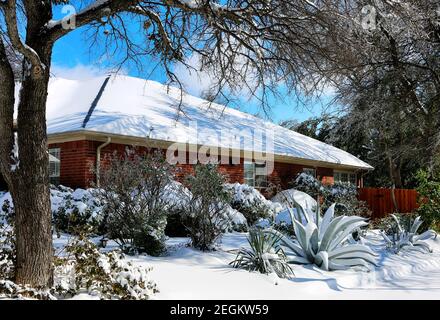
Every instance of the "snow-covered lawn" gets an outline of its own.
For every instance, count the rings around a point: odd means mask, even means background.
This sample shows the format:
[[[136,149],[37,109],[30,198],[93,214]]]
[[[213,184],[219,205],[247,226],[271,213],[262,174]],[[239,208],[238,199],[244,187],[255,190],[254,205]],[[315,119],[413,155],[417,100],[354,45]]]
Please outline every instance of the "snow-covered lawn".
[[[185,238],[172,238],[168,240],[169,252],[166,256],[160,257],[140,256],[128,258],[136,263],[153,265],[151,277],[158,285],[160,292],[153,299],[436,299],[440,298],[440,240],[428,240],[435,252],[431,253],[408,252],[397,255],[383,251],[383,240],[374,232],[369,232],[366,241],[379,255],[379,267],[373,272],[347,271],[326,272],[312,266],[293,266],[296,277],[289,280],[279,279],[257,273],[252,273],[230,267],[228,263],[235,258],[235,252],[239,247],[247,245],[246,233],[231,233],[224,235],[219,251],[205,253],[184,246],[189,240]],[[56,239],[55,243],[59,246],[67,239]],[[86,295],[76,298],[87,298]]]

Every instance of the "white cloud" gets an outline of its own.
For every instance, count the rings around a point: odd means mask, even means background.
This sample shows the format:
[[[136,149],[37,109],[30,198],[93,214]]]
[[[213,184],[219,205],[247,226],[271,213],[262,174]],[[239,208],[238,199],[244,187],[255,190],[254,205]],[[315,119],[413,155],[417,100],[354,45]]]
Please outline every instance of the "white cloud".
[[[200,71],[200,61],[198,55],[193,55],[187,59],[186,63],[193,68],[188,69],[185,65],[181,64],[177,64],[174,70],[174,72],[178,78],[182,82],[185,91],[192,95],[200,97],[205,92],[211,88],[214,83],[213,78],[205,71]]]
[[[92,65],[85,65],[80,63],[72,67],[67,67],[56,64],[52,65],[51,70],[51,75],[56,77],[74,80],[83,80],[90,79],[95,77],[107,75],[114,72],[110,69],[100,68],[96,66]],[[122,70],[117,73],[122,74],[126,73]]]

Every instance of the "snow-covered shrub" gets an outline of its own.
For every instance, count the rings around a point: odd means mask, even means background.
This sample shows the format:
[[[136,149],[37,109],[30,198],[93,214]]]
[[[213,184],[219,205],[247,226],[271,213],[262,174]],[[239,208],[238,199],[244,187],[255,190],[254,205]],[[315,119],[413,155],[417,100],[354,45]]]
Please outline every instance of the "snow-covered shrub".
[[[2,216],[3,222],[7,222],[12,219],[12,218],[14,214],[14,208],[12,198],[9,192],[8,193],[4,193],[0,198],[0,215]]]
[[[57,186],[51,185],[50,194],[52,217],[52,221],[56,232],[77,233],[84,229],[91,229],[93,234],[100,234],[100,226],[102,222],[101,212],[102,208],[99,202],[94,196],[94,189],[78,189],[74,190],[64,186]],[[5,193],[0,199],[0,211],[5,214],[12,215],[14,210],[13,202],[9,193]]]
[[[309,208],[313,210],[318,206],[316,200],[306,193],[298,190],[292,189],[288,189],[279,192],[271,199],[272,203],[279,203],[282,209],[294,208],[297,202],[305,208]],[[281,209],[280,213],[283,211]]]
[[[188,232],[186,228],[186,215],[185,215],[188,210],[188,202],[192,195],[190,191],[184,186],[180,182],[172,181],[170,185],[166,189],[165,195],[166,201],[170,204],[169,209],[167,213],[167,224],[165,230],[165,235],[172,237],[184,237],[188,236]]]
[[[190,223],[188,219],[189,204],[185,205],[177,205],[172,208],[169,212],[167,218],[167,225],[165,229],[165,234],[170,237],[187,237],[189,233],[186,226]],[[227,217],[225,221],[224,231],[230,232],[235,231],[240,232],[244,232],[248,231],[248,225],[246,219],[242,213],[234,209],[228,205],[229,206],[225,206],[225,210]],[[188,189],[185,188],[183,189],[188,200],[192,197],[191,193]]]
[[[292,183],[292,187],[297,190],[304,192],[309,195],[314,199],[316,199],[320,196],[325,197],[328,190],[324,184],[320,181],[311,175],[303,172],[300,172]]]
[[[358,191],[356,186],[351,183],[347,182],[336,182],[332,185],[326,186],[327,190],[324,194],[325,196],[324,201],[324,205],[328,206],[332,204],[332,203],[336,203],[336,208],[335,208],[337,215],[355,215],[365,217],[371,217],[371,212],[365,202],[358,199]]]
[[[370,264],[376,265],[375,256],[370,247],[360,244],[354,244],[349,240],[353,232],[359,228],[368,225],[364,218],[356,216],[341,216],[335,217],[335,205],[330,206],[323,217],[321,217],[319,208],[314,212],[297,204],[296,210],[290,209],[291,218],[296,239],[295,240],[273,229],[265,230],[269,233],[280,238],[280,243],[289,249],[289,263],[302,264],[314,264],[324,270],[329,270],[346,269],[352,267],[363,267],[369,269]]]
[[[276,216],[273,224],[273,228],[279,231],[294,236],[292,225],[291,217],[290,213],[290,209],[296,210],[295,207],[297,203],[301,204],[305,208],[309,208],[312,210],[316,210],[317,206],[317,201],[304,192],[292,189],[289,189],[278,192],[271,200],[272,202],[277,203],[283,208]]]
[[[45,289],[38,289],[23,285],[16,284],[14,281],[8,280],[0,279],[0,298],[5,297],[9,299],[17,299],[24,298],[28,299],[30,298],[40,300],[55,300],[56,298],[51,292],[51,290]]]
[[[117,251],[113,251],[105,253],[100,253],[96,245],[85,236],[81,234],[68,244],[65,248],[67,256],[57,258],[54,275],[54,294],[65,296],[72,296],[84,291],[92,295],[97,295],[103,299],[144,300],[148,299],[158,291],[156,285],[149,277],[150,267],[140,266],[136,266],[124,259],[124,254]]]
[[[99,201],[95,198],[93,189],[78,189],[74,190],[63,186],[52,186],[50,191],[53,223],[55,229],[57,233],[64,232],[73,234],[77,234],[84,229],[91,229],[93,234],[101,234],[102,214],[101,216],[102,207]]]
[[[270,226],[271,227],[276,230],[280,232],[289,236],[294,237],[294,231],[292,227],[292,224],[289,218],[289,222],[287,222],[283,220],[279,220],[272,224]],[[289,211],[287,210],[286,210],[287,212]],[[269,226],[267,227],[266,228],[270,227]]]
[[[107,158],[108,163],[100,172],[101,187],[95,191],[95,195],[103,205],[103,219],[107,228],[107,234],[109,238],[114,240],[120,245],[124,252],[132,254],[145,252],[151,255],[159,255],[165,251],[165,230],[168,212],[172,209],[173,203],[167,197],[167,187],[172,183],[172,168],[159,151],[141,155],[127,153],[122,156],[115,154]]]
[[[250,230],[248,238],[250,249],[244,248],[240,248],[240,249],[235,260],[230,263],[234,268],[239,268],[251,271],[256,271],[265,274],[271,274],[275,273],[279,278],[288,278],[294,275],[290,266],[287,262],[286,256],[283,250],[279,244],[280,236],[269,233],[266,233],[259,229],[255,228]]]
[[[229,232],[234,232],[232,231],[241,232],[246,232],[250,229],[249,228],[247,220],[243,214],[237,210],[232,208],[231,206],[227,206],[226,209],[226,214],[228,217],[227,221],[228,223],[224,231]]]
[[[409,215],[406,223],[395,214],[391,214],[391,218],[394,222],[391,227],[387,231],[381,230],[381,234],[385,241],[388,250],[392,251],[394,253],[399,253],[402,249],[423,251],[428,252],[432,252],[432,250],[428,244],[423,241],[432,238],[436,238],[437,234],[432,230],[427,230],[421,234],[417,234],[418,230],[423,222],[419,215],[412,222]]]
[[[294,188],[310,195],[314,199],[320,199],[321,205],[326,209],[334,203],[336,203],[335,211],[337,215],[355,215],[364,217],[368,217],[372,214],[366,203],[358,199],[357,187],[353,184],[349,182],[336,182],[333,184],[323,184],[321,181],[314,177],[305,173],[299,173],[293,184]]]
[[[13,211],[10,211],[9,202],[10,201],[6,200],[0,213],[0,279],[8,280],[12,279],[14,275],[16,255],[15,246],[15,237],[13,225],[13,217],[12,215]]]
[[[186,214],[185,216],[186,211],[184,210],[177,209],[175,210],[169,211],[167,217],[167,224],[164,232],[167,236],[172,237],[184,237],[188,236],[188,232],[185,226],[186,224],[185,220]]]
[[[259,219],[272,218],[281,210],[281,206],[277,203],[273,203],[269,201],[256,189],[245,184],[234,183],[236,184],[225,184],[225,189],[232,194],[231,207],[236,210],[242,213],[246,219],[249,225],[254,225]]]
[[[381,218],[373,220],[371,223],[370,229],[377,229],[384,232],[386,235],[391,236],[397,232],[397,226],[395,218],[390,214]],[[412,222],[415,218],[414,214],[410,213],[394,213],[393,215],[397,217],[401,226],[404,226],[405,229],[408,229]]]
[[[15,243],[14,220],[13,216],[14,212],[9,193],[3,195],[3,199],[0,199],[1,203],[3,203],[0,213],[0,297],[13,298],[17,298],[24,297],[44,300],[55,299],[48,290],[42,290],[16,284],[13,280],[15,275],[16,252]]]
[[[218,172],[216,165],[212,164],[198,164],[194,166],[194,175],[190,175],[186,176],[185,180],[188,187],[191,191],[191,195],[187,195],[188,205],[185,215],[186,227],[194,247],[204,251],[213,249],[216,242],[219,239],[223,232],[227,230],[231,222],[231,218],[228,214],[230,200],[231,196],[224,188],[225,178],[222,174]]]

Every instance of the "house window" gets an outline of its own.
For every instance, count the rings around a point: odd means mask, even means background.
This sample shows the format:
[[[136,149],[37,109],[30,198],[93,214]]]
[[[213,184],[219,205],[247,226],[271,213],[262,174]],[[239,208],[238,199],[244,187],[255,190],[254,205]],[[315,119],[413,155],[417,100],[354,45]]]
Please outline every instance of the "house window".
[[[334,181],[337,182],[345,182],[345,183],[349,182],[353,184],[354,185],[356,185],[357,180],[356,173],[346,172],[335,171],[334,174]]]
[[[311,177],[316,177],[316,170],[313,168],[303,168],[303,172],[308,175],[313,176]]]
[[[252,162],[244,161],[244,183],[250,186],[257,188],[263,188],[267,187],[267,174],[266,163],[264,162],[258,163],[260,162]]]
[[[50,183],[55,185],[59,185],[60,183],[60,148],[53,148],[49,149],[49,175]]]

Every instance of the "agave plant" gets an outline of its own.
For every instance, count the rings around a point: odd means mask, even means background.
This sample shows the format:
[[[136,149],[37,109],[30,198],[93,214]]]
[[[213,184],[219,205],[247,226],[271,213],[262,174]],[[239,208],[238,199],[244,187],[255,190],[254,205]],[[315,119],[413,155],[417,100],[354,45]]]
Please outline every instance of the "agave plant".
[[[287,252],[289,263],[300,264],[314,264],[324,270],[336,270],[347,269],[351,267],[359,267],[370,269],[371,265],[376,265],[374,252],[368,247],[364,245],[356,243],[350,243],[349,239],[354,231],[362,227],[367,225],[366,219],[356,216],[339,216],[335,217],[335,204],[330,206],[322,218],[318,207],[315,213],[308,208],[304,209],[300,204],[296,203],[296,212],[292,209],[289,210],[296,239],[294,240],[273,229],[266,230],[266,232],[278,237],[281,244],[288,248],[290,252]]]
[[[431,247],[427,243],[423,241],[432,238],[436,238],[437,236],[436,232],[432,230],[428,230],[418,236],[417,232],[419,228],[423,222],[420,217],[421,216],[416,217],[412,224],[411,223],[405,228],[402,224],[400,219],[396,215],[392,214],[391,216],[395,222],[394,233],[388,235],[383,231],[380,232],[383,237],[389,250],[395,253],[399,253],[403,249],[411,250],[415,250],[425,252],[432,252]]]
[[[251,249],[243,248],[240,249],[235,260],[230,263],[234,268],[241,268],[250,271],[257,271],[264,274],[275,274],[281,278],[288,278],[292,276],[293,272],[290,266],[287,262],[286,256],[283,250],[279,245],[280,238],[277,235],[265,233],[259,229],[251,229],[249,233],[248,242]]]

